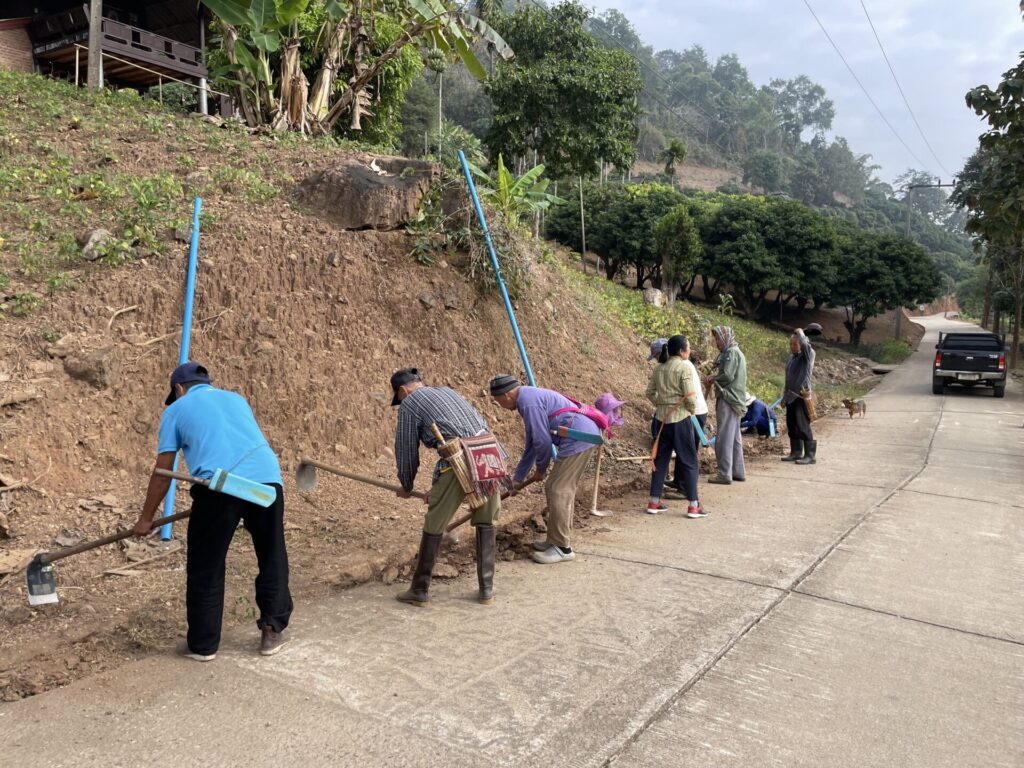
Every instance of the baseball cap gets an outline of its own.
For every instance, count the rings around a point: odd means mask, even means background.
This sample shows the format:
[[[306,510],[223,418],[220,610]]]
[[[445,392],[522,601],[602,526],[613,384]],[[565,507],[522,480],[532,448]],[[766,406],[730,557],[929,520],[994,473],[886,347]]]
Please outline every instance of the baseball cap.
[[[392,375],[390,380],[393,393],[392,406],[397,406],[401,403],[398,397],[398,389],[403,386],[413,382],[422,381],[421,377],[417,368],[404,368],[397,371]]]
[[[668,344],[668,339],[664,338],[660,338],[651,342],[650,347],[650,354],[647,359],[648,362],[657,359],[660,355],[663,347]]]
[[[200,363],[193,361],[189,361],[177,367],[172,373],[170,379],[170,391],[165,401],[165,405],[171,405],[177,398],[174,387],[180,385],[199,383],[211,384],[212,380],[207,368]]]

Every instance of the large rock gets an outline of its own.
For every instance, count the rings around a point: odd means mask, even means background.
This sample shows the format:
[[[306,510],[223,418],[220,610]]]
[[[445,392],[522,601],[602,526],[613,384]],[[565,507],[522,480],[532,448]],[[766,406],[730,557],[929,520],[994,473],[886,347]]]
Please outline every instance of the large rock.
[[[93,351],[68,354],[64,361],[65,372],[72,378],[84,381],[99,389],[105,389],[117,383],[121,375],[121,362],[113,347],[104,347]]]
[[[666,296],[661,290],[654,288],[645,288],[643,291],[643,299],[645,303],[658,307],[666,307]]]
[[[342,229],[353,230],[394,230],[405,226],[415,215],[424,196],[432,184],[441,177],[440,167],[434,163],[403,158],[359,154],[348,157],[331,167],[314,174],[301,183],[296,194],[297,199],[319,212],[323,217]]]

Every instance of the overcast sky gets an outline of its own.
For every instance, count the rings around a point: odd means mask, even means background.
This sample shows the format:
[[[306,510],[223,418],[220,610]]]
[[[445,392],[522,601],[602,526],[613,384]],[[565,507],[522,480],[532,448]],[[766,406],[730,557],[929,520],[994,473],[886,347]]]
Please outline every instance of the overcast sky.
[[[774,77],[790,78],[803,73],[823,85],[836,106],[835,133],[846,137],[855,152],[871,154],[882,178],[890,181],[909,167],[921,166],[948,181],[948,173],[956,173],[975,148],[983,124],[964,104],[964,93],[980,84],[997,85],[1001,74],[1015,64],[1024,45],[1024,29],[1016,0],[863,0],[911,106],[945,171],[930,153],[902,101],[872,33],[859,0],[808,0],[816,13],[886,117],[921,162],[916,161],[875,112],[801,0],[583,0],[598,12],[615,7],[629,17],[646,43],[656,48],[681,50],[694,43],[703,45],[712,61],[723,53],[736,53],[758,87]]]

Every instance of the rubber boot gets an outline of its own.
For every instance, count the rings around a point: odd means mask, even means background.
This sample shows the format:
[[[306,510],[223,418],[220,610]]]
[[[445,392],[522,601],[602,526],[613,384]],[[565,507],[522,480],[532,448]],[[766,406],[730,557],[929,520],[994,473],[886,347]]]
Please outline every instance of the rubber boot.
[[[816,463],[816,449],[817,443],[813,440],[806,442],[806,449],[804,457],[796,461],[796,464],[803,465],[811,465]]]
[[[423,531],[420,546],[418,561],[408,590],[396,596],[396,600],[419,607],[425,606],[429,600],[428,592],[432,574],[438,554],[442,539],[442,534],[431,534]]]
[[[796,462],[802,459],[804,452],[804,441],[791,437],[790,440],[791,450],[789,455],[781,458],[781,461],[786,462]]]
[[[493,583],[495,567],[496,530],[493,525],[479,525],[475,527],[476,537],[476,554],[479,591],[478,602],[484,605],[490,605],[494,602]]]

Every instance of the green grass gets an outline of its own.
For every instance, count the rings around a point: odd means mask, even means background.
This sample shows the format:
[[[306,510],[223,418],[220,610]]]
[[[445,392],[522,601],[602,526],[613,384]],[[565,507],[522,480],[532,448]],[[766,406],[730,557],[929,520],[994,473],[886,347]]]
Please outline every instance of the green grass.
[[[554,264],[568,281],[579,288],[589,309],[600,308],[605,313],[595,313],[599,325],[604,322],[599,314],[610,315],[615,321],[637,333],[645,342],[678,334],[686,335],[694,346],[700,349],[707,360],[717,355],[710,336],[710,329],[717,325],[731,325],[748,362],[748,391],[768,403],[773,402],[783,389],[786,363],[789,353],[789,335],[740,318],[687,302],[677,302],[672,309],[660,308],[644,303],[642,293],[592,274],[585,275],[560,260]],[[866,383],[846,382],[835,386],[819,381],[814,388],[821,407],[826,410],[835,407],[845,398],[855,399],[864,395],[870,388]],[[818,351],[818,360],[826,360],[844,356],[843,352],[821,347]]]
[[[885,364],[899,364],[908,358],[914,352],[909,344],[901,339],[890,339],[880,344],[862,345],[854,350],[855,354],[866,357],[878,363]]]
[[[748,362],[748,390],[770,403],[777,397],[782,387],[785,365],[788,355],[788,337],[751,322],[686,302],[677,302],[672,309],[660,308],[644,303],[641,292],[607,280],[597,275],[584,275],[570,266],[560,263],[560,270],[566,278],[594,299],[600,308],[647,341],[679,334],[687,336],[695,347],[706,347],[701,350],[706,359],[717,353],[711,346],[710,329],[718,324],[732,326]]]

